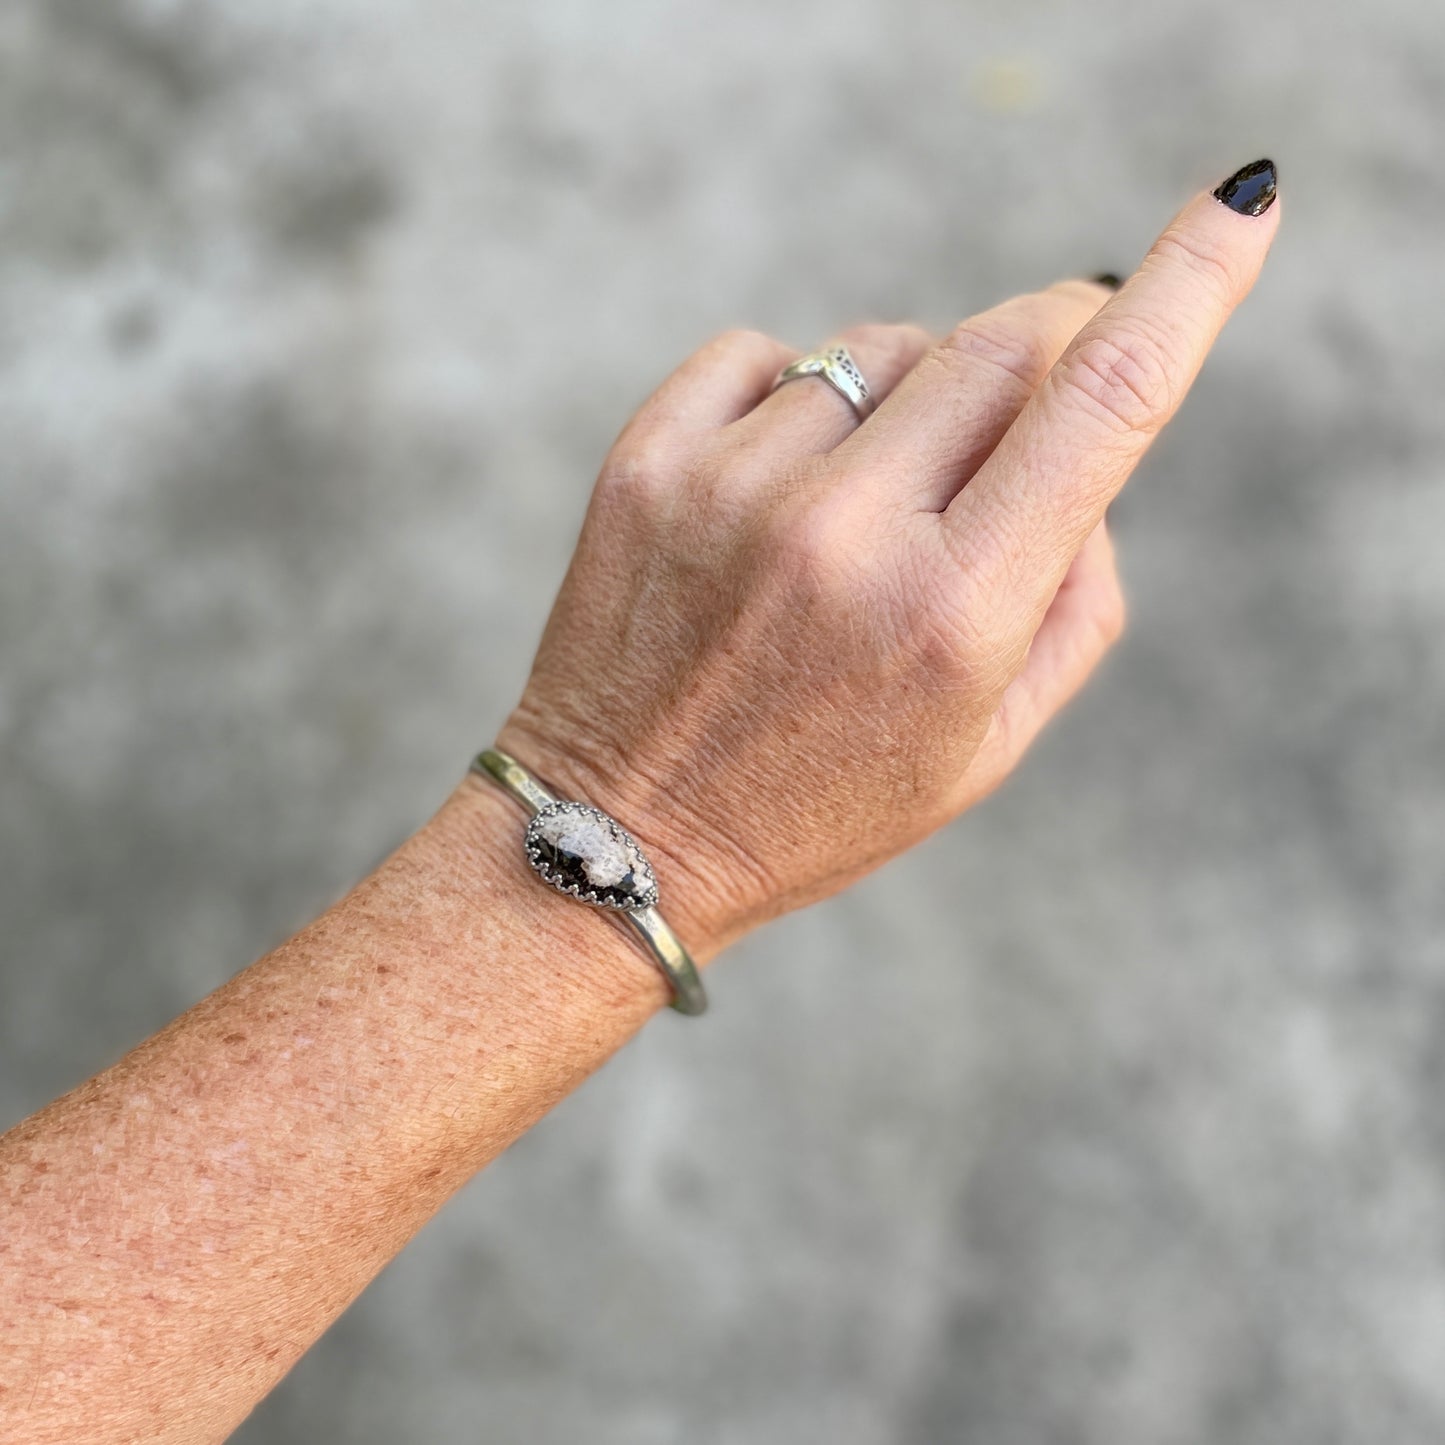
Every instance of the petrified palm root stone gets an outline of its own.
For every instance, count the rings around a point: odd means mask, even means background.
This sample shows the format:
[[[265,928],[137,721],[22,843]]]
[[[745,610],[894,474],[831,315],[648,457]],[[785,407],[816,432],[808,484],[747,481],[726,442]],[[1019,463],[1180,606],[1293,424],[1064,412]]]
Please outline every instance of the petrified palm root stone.
[[[633,910],[655,905],[659,896],[655,876],[639,845],[626,829],[608,815],[588,805],[572,802],[553,802],[539,811],[529,824],[524,841],[529,864],[552,886],[584,901],[610,908]]]

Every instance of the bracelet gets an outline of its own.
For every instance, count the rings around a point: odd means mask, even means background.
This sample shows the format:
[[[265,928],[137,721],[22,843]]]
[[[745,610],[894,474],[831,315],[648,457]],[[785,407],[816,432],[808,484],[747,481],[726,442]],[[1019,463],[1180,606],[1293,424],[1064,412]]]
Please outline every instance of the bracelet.
[[[559,799],[513,757],[490,748],[475,757],[470,770],[493,780],[532,813],[523,840],[528,863],[539,876],[557,890],[614,914],[638,934],[673,990],[672,1008],[684,1014],[698,1016],[707,1009],[707,997],[692,958],[657,912],[658,889],[654,872],[636,839],[610,815],[589,805]]]

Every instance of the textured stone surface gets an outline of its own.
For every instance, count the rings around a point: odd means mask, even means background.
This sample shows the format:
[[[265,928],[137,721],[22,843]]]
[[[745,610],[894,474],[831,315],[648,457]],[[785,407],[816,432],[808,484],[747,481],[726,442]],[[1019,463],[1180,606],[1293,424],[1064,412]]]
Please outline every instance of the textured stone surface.
[[[631,909],[656,902],[657,887],[653,871],[629,833],[594,809],[555,803],[536,816],[526,833],[533,864],[545,879],[557,885],[580,888],[589,899]]]
[[[1264,281],[1116,512],[1134,630],[1105,674],[999,798],[843,899],[777,925],[716,967],[705,1023],[661,1017],[644,1038],[450,1205],[241,1432],[243,1442],[838,1445],[1330,1445],[1437,1440],[1445,1433],[1445,453],[1440,238],[1445,232],[1445,62],[1436,3],[987,6],[970,2],[484,5],[469,1],[5,0],[0,35],[0,1116],[13,1120],[115,1056],[323,906],[428,812],[514,699],[607,442],[664,371],[715,329],[752,323],[808,346],[856,316],[917,317],[934,326],[1055,275],[1127,269],[1181,197],[1265,152],[1280,162],[1285,229]]]

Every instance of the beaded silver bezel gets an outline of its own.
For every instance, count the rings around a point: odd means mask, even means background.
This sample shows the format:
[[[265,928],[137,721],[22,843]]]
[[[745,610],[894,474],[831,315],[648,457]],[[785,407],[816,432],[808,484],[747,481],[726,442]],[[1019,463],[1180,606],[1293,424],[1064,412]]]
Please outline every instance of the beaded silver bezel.
[[[528,824],[524,837],[524,848],[529,864],[538,875],[554,889],[596,907],[619,912],[632,912],[658,904],[659,890],[651,865],[636,838],[609,814],[588,804],[558,800],[538,810]],[[543,821],[558,814],[585,814],[602,825],[614,839],[634,853],[640,864],[637,876],[646,883],[636,902],[620,902],[600,896],[595,890],[571,883],[556,874],[542,852],[538,837],[538,830]]]

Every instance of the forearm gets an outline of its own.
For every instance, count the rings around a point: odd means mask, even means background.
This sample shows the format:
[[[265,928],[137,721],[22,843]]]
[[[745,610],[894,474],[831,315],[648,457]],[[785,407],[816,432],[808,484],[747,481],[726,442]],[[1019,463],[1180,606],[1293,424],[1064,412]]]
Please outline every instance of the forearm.
[[[25,1441],[221,1440],[444,1201],[628,1039],[667,999],[667,987],[613,922],[541,888],[520,857],[521,811],[472,778],[430,823],[342,902],[126,1057],[0,1138],[4,1217],[0,1243],[0,1418]]]

